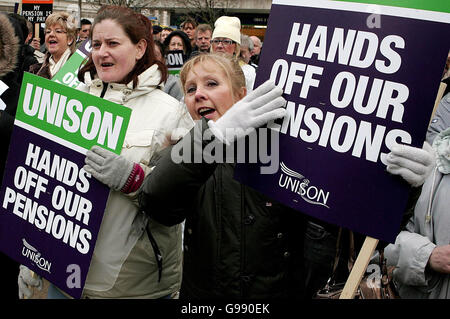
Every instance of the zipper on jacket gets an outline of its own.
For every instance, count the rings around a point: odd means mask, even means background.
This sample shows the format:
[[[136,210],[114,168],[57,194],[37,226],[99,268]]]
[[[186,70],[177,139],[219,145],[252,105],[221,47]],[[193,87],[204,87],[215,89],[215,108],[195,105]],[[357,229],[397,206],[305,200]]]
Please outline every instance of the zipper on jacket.
[[[103,85],[102,92],[101,90],[100,98],[104,98],[104,96],[106,93],[108,87],[108,83],[102,81]]]
[[[240,211],[241,219],[241,243],[240,264],[240,280],[241,294],[241,298],[245,297],[244,296],[244,292],[246,287],[243,286],[247,284],[247,283],[243,281],[243,277],[245,268],[245,255],[246,257],[245,248],[245,243],[246,239],[245,237],[246,229],[246,225],[244,221],[245,217],[245,199],[244,201],[245,194],[245,190],[243,185],[241,183],[241,213]]]
[[[425,219],[426,223],[430,223],[432,218],[432,208],[431,210],[433,200],[434,198],[434,189],[436,185],[436,172],[438,168],[436,166],[433,171],[432,185],[431,186],[428,202],[427,209],[427,211]]]
[[[219,164],[213,174],[213,176],[217,178],[216,184],[215,194],[215,206],[216,204],[215,210],[216,214],[215,218],[216,218],[215,222],[217,226],[218,232],[218,236],[216,244],[216,254],[217,258],[214,262],[214,269],[213,278],[215,287],[220,287],[219,275],[220,271],[220,263],[219,261],[221,257],[222,251],[221,253],[222,237],[223,230],[222,213],[222,207],[223,203],[222,202],[224,198],[223,191],[224,187],[223,182],[223,167]]]

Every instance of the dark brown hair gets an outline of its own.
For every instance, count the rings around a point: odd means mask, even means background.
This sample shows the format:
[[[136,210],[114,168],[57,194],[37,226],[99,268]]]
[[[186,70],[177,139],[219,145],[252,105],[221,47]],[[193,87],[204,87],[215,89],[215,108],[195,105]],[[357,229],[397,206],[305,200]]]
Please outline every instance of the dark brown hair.
[[[98,12],[94,20],[91,31],[89,36],[91,41],[96,25],[102,21],[108,19],[112,20],[121,26],[133,44],[137,44],[143,38],[147,43],[146,50],[142,58],[137,61],[135,66],[131,72],[125,77],[122,83],[128,83],[133,81],[133,89],[138,85],[138,76],[152,65],[157,64],[158,68],[161,73],[161,83],[166,81],[168,74],[167,68],[165,68],[162,62],[158,61],[155,57],[153,35],[151,32],[152,28],[150,20],[143,15],[125,7],[115,6],[103,6]],[[93,78],[97,72],[92,59],[92,54],[90,54],[88,61],[81,69],[78,74],[78,78],[80,81],[84,81],[84,73],[89,72],[92,78]]]
[[[191,24],[194,29],[197,27],[197,23],[196,20],[190,17],[188,17],[180,24],[180,28],[183,29],[184,29],[184,28],[187,24]]]

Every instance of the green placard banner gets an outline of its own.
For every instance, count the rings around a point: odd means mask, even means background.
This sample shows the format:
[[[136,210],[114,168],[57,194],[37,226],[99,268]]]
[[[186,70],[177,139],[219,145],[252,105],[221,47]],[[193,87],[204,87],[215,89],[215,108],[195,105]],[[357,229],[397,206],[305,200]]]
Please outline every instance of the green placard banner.
[[[37,128],[44,132],[60,138],[87,150],[94,145],[99,145],[120,155],[131,113],[131,109],[58,83],[25,72],[17,109],[16,120]]]
[[[58,72],[53,76],[51,80],[60,83],[64,84],[69,87],[76,88],[80,83],[78,79],[78,72],[81,68],[87,61],[87,59],[91,51],[90,41],[91,40],[87,39],[80,44],[78,48],[66,62]]]
[[[335,0],[333,1],[350,2],[354,2],[372,4],[399,7],[417,9],[424,10],[441,12],[450,13],[450,1],[446,0]]]
[[[58,72],[53,76],[52,81],[58,82],[70,87],[75,88],[80,84],[77,77],[80,67],[85,59],[85,56],[81,55],[77,50]]]

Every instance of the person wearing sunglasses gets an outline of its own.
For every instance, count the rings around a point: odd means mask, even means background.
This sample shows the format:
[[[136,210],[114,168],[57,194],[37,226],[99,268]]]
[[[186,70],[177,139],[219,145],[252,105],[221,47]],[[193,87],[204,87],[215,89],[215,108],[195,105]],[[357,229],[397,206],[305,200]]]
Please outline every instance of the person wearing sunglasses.
[[[245,76],[246,86],[247,92],[251,92],[253,89],[256,73],[255,69],[239,58],[240,54],[241,34],[240,30],[241,28],[240,18],[228,16],[221,16],[216,20],[211,42],[211,52],[226,54],[234,60],[238,61]]]
[[[44,34],[45,34],[45,44],[47,52],[44,58],[44,62],[32,65],[30,68],[30,72],[48,79],[51,79],[61,68],[70,57],[76,49],[76,37],[77,27],[75,18],[66,12],[55,12],[46,18]]]

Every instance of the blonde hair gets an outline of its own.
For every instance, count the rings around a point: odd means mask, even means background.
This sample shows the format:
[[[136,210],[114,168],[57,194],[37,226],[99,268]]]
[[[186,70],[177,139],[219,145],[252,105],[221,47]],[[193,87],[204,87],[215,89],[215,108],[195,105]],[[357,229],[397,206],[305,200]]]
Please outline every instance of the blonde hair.
[[[68,39],[72,38],[72,42],[69,46],[72,52],[74,52],[76,48],[76,37],[77,27],[75,18],[67,12],[55,12],[48,16],[45,22],[45,27],[47,28],[57,24],[61,25],[65,29]]]
[[[239,60],[240,52],[240,45],[239,43],[235,43],[235,49],[233,53],[233,57],[232,58],[237,61]]]
[[[185,95],[186,91],[185,83],[186,85],[187,76],[194,66],[198,64],[202,64],[206,62],[211,62],[217,65],[225,74],[233,97],[237,97],[238,92],[244,87],[246,87],[245,77],[241,67],[239,65],[235,59],[231,59],[228,55],[221,53],[202,53],[192,58],[186,62],[180,72],[180,78],[182,86],[183,92]]]

